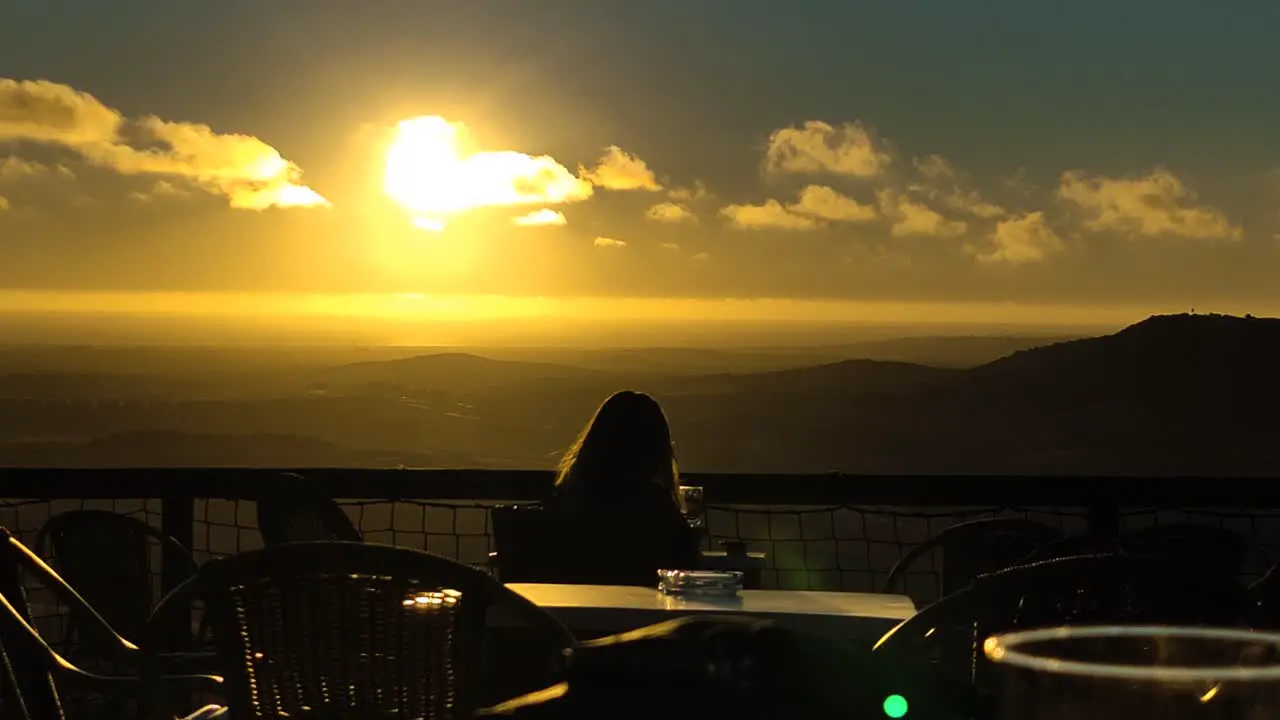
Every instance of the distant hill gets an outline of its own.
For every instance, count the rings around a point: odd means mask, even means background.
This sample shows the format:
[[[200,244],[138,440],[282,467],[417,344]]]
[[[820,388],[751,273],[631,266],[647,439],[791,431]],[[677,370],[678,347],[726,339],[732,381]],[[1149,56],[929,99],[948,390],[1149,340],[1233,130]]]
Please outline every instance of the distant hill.
[[[157,398],[190,396],[198,391],[198,383],[190,378],[167,376],[112,374],[61,373],[0,373],[0,398],[112,399],[117,398]]]
[[[837,344],[722,348],[656,347],[632,348],[480,348],[473,351],[487,357],[520,360],[537,360],[613,372],[677,375],[759,372],[826,364],[852,359],[874,360],[953,368],[969,368],[1006,356],[1016,351],[1073,339],[1079,336],[1036,335],[976,336],[928,336],[873,340]]]
[[[1157,408],[1189,410],[1198,407],[1224,410],[1254,405],[1262,399],[1270,402],[1280,388],[1280,319],[1185,314],[1152,317],[1111,335],[1065,342],[1021,351],[964,373],[962,382],[967,392],[992,399],[1003,398],[1025,402],[1051,402],[1078,405],[1082,403],[1127,401],[1148,403]]]
[[[1280,451],[1273,441],[1280,433],[1280,320],[1184,315],[1153,317],[1109,336],[1061,342],[1024,350],[971,369],[951,372],[913,366],[880,366],[858,362],[750,376],[738,392],[717,397],[663,398],[680,438],[684,457],[707,469],[818,472],[837,470],[879,473],[990,473],[1103,475],[1239,475],[1280,476]],[[773,379],[812,377],[777,394],[761,392]],[[895,392],[865,392],[868,386],[894,387],[893,374],[874,376],[878,370],[906,371]],[[822,389],[821,394],[794,390],[798,388]]]
[[[561,350],[557,353],[571,358],[574,365],[615,373],[631,371],[649,374],[684,375],[701,374],[739,369],[754,370],[806,364],[805,360],[796,361],[793,356],[803,352],[784,353],[776,351],[751,349],[723,350],[707,348],[617,348],[593,350]]]
[[[901,362],[951,368],[968,368],[984,364],[1023,350],[1074,340],[1078,336],[984,336],[918,337],[868,341],[825,348],[844,357]]]
[[[352,363],[315,373],[315,383],[343,386],[382,384],[416,390],[456,390],[484,388],[526,382],[570,379],[593,375],[599,371],[557,364],[493,359],[467,353],[438,353],[397,359]]]
[[[1134,474],[1280,474],[1280,453],[1270,449],[1280,428],[1280,320],[1187,314],[1152,317],[1111,335],[1061,343],[1023,351],[965,372],[912,403],[919,418],[928,418],[945,436],[957,438],[953,451],[970,465],[1042,471],[1054,467],[1063,472]],[[994,463],[981,459],[1004,456],[1004,462]]]
[[[455,454],[410,453],[348,449],[316,438],[291,435],[267,434],[212,435],[166,431],[140,431],[114,435],[84,442],[62,441],[23,441],[0,443],[0,466],[23,467],[304,467],[454,467],[480,464],[477,459]]]
[[[802,394],[807,395],[817,393],[841,396],[869,393],[893,393],[916,388],[949,377],[956,371],[909,363],[856,359],[798,368],[750,373],[717,373],[677,379],[663,386],[670,392],[701,394],[741,393],[745,394],[764,393],[775,395]]]
[[[354,354],[368,361],[284,367],[269,373],[224,376],[217,387],[261,386],[263,396],[100,401],[99,394],[187,392],[166,377],[92,377],[50,373],[11,380],[10,387],[41,397],[0,398],[0,464],[150,465],[162,464],[550,466],[606,395],[625,386],[652,392],[668,411],[684,469],[729,472],[995,473],[1099,475],[1280,474],[1280,320],[1203,315],[1153,316],[1113,334],[1091,338],[936,338],[869,343],[795,352],[851,352],[827,361],[799,361],[782,349],[753,351],[748,360],[734,350],[587,350],[495,359],[471,353],[433,352],[406,357]],[[916,341],[935,355],[951,341],[973,356],[1007,347],[1009,352],[967,369],[865,357],[876,352],[910,353]],[[537,357],[594,359],[592,366],[536,361]],[[768,366],[775,360],[795,363],[788,370]]]

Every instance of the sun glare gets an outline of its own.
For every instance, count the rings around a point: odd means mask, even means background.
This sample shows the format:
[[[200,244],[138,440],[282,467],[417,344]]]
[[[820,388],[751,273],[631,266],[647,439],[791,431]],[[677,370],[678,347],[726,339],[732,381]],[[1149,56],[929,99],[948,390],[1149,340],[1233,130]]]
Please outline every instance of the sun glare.
[[[550,156],[533,156],[513,151],[465,152],[464,145],[468,137],[466,127],[437,116],[423,116],[399,122],[387,153],[384,187],[386,194],[409,214],[414,225],[420,229],[437,232],[444,229],[451,218],[468,211],[484,207],[561,204],[586,199],[593,191],[592,184],[577,177]],[[551,214],[544,214],[536,221],[519,224],[554,224]]]

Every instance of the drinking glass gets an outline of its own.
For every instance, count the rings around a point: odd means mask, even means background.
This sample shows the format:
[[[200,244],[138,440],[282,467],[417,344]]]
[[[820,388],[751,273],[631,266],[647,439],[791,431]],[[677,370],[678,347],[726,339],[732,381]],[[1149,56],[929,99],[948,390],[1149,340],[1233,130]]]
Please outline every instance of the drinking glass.
[[[990,637],[984,643],[984,653],[995,665],[994,679],[998,687],[995,717],[1001,720],[1132,720],[1151,717],[1160,720],[1257,720],[1280,717],[1280,634],[1234,629],[1161,626],[1094,626],[1029,630]]]
[[[703,501],[703,487],[697,486],[679,486],[678,491],[681,511],[689,525],[693,527],[703,527],[705,523],[705,511]]]

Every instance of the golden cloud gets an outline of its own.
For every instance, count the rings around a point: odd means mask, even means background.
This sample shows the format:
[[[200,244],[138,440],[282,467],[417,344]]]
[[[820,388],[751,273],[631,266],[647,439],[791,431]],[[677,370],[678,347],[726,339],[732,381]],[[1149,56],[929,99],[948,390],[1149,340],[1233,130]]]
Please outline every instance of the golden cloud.
[[[8,211],[11,207],[10,201],[6,198],[4,196],[0,196],[0,212]]]
[[[264,141],[250,135],[217,133],[207,125],[166,121],[150,116],[131,123],[120,113],[87,94],[65,85],[44,81],[21,81],[0,79],[0,140],[20,140],[62,145],[76,152],[92,164],[126,175],[161,175],[181,179],[208,192],[226,197],[232,207],[259,210],[269,207],[322,206],[329,203],[312,189],[300,184],[301,170]],[[135,147],[123,138],[127,129],[146,147]]]
[[[721,208],[720,214],[729,219],[732,226],[741,229],[811,230],[824,226],[822,222],[811,217],[794,213],[775,199],[769,199],[759,205],[731,205]]]
[[[922,177],[928,181],[951,180],[956,179],[956,172],[952,165],[942,156],[934,154],[920,158],[914,158],[913,163]]]
[[[878,193],[878,200],[883,214],[894,221],[890,233],[896,237],[914,236],[953,237],[964,234],[969,227],[966,222],[950,220],[926,205],[889,190],[883,190]]]
[[[881,175],[890,164],[890,156],[881,149],[870,131],[859,122],[844,123],[838,128],[826,122],[813,120],[805,122],[800,128],[791,127],[775,130],[769,138],[764,161],[764,171],[772,173],[801,174],[827,173],[868,178]]]
[[[996,263],[1021,264],[1044,261],[1049,255],[1062,251],[1066,246],[1054,230],[1047,225],[1043,212],[1036,211],[998,222],[991,239],[993,247],[987,250],[968,248],[979,262]]]
[[[387,164],[384,184],[387,194],[410,214],[418,227],[430,230],[444,229],[450,217],[478,208],[529,205],[555,205],[585,200],[593,194],[593,184],[576,176],[550,156],[533,156],[514,151],[467,152],[464,148],[468,135],[466,125],[435,116],[423,116],[399,122],[387,152]]]
[[[684,205],[674,202],[664,202],[651,206],[646,212],[646,216],[650,219],[663,222],[678,222],[692,220],[696,219],[695,214]]]
[[[623,248],[627,246],[627,242],[609,237],[596,237],[593,242],[593,246],[601,248]]]
[[[712,196],[705,184],[700,180],[696,180],[691,187],[681,187],[669,188],[666,195],[673,201],[681,203],[699,202]]]
[[[663,190],[662,185],[658,182],[654,173],[642,159],[626,152],[617,146],[608,146],[594,168],[579,167],[579,177],[601,188],[619,191],[642,190],[653,192]]]
[[[825,220],[839,222],[866,222],[878,217],[877,207],[860,203],[855,200],[840,193],[828,186],[810,185],[801,191],[796,202],[786,207],[789,212]]]
[[[949,210],[962,213],[982,219],[993,219],[1003,217],[1008,213],[1004,208],[984,200],[978,192],[961,188],[962,176],[946,159],[938,155],[932,155],[915,159],[914,163],[924,182],[911,185],[910,189],[936,202]]]
[[[255,137],[239,134],[221,134],[202,124],[168,122],[150,115],[137,122],[135,127],[148,143],[156,145],[159,149],[139,149],[123,144],[101,144],[88,146],[81,151],[90,161],[124,174],[166,175],[186,179],[206,191],[225,196],[233,208],[259,210],[271,207],[307,207],[328,205],[328,201],[313,190],[298,183],[302,173],[296,165],[284,159],[276,149]]]
[[[677,243],[671,242],[664,242],[660,244],[660,248],[674,252],[679,252],[680,247]]]
[[[528,227],[537,226],[561,226],[567,224],[567,220],[563,213],[547,208],[543,208],[531,212],[525,215],[513,218],[513,221],[516,225]]]
[[[150,202],[158,198],[171,197],[184,197],[190,194],[187,190],[180,188],[165,180],[158,180],[148,191],[142,192],[134,192],[130,193],[129,197],[140,202]]]
[[[1134,178],[1089,177],[1081,171],[1067,171],[1061,177],[1057,193],[1059,198],[1076,206],[1083,215],[1085,227],[1093,231],[1117,232],[1135,236],[1173,236],[1212,240],[1239,240],[1243,230],[1230,222],[1221,211],[1210,206],[1195,204],[1196,197],[1171,171],[1156,167],[1146,176]]]
[[[16,156],[0,157],[0,180],[8,180],[31,179],[45,177],[74,178],[74,173],[64,165],[49,165],[29,160]]]
[[[117,142],[124,119],[119,112],[106,106],[92,96],[65,85],[43,80],[19,80],[0,78],[0,140],[20,140],[61,144],[71,146]]]

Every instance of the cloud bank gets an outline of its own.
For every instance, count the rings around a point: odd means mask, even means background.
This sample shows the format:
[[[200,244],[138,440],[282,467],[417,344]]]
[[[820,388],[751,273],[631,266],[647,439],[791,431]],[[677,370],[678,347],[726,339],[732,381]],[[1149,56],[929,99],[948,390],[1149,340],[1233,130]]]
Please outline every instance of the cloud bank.
[[[651,206],[646,212],[646,216],[650,219],[662,222],[677,222],[690,221],[696,219],[696,215],[684,204],[673,202],[664,202]]]
[[[950,246],[981,263],[1013,265],[1040,263],[1071,249],[1040,207],[1019,207],[1034,199],[1022,183],[1009,206],[993,201],[974,188],[968,175],[940,154],[928,154],[897,165],[886,144],[860,121],[837,123],[813,120],[775,130],[767,138],[761,165],[772,185],[802,178],[811,181],[798,188],[793,202],[771,197],[757,203],[728,203],[718,211],[731,228],[742,230],[812,231],[843,223],[881,224],[887,238],[937,238],[963,241]],[[1060,219],[1095,234],[1150,238],[1165,237],[1220,241],[1239,241],[1244,232],[1220,210],[1202,202],[1170,169],[1156,168],[1139,177],[1106,177],[1073,170],[1063,173],[1055,191],[1041,202],[1059,201],[1073,211]],[[875,203],[860,202],[856,196],[869,190],[875,194]],[[811,182],[818,176],[826,178],[822,183]]]
[[[866,178],[879,176],[890,166],[890,156],[879,145],[869,130],[859,122],[848,122],[837,127],[822,121],[811,120],[798,127],[791,127],[775,130],[769,137],[763,163],[764,170],[768,173],[795,174],[827,173]]]
[[[516,225],[529,227],[542,226],[561,226],[566,224],[567,220],[563,213],[547,208],[543,208],[512,219]]]
[[[596,186],[607,190],[622,191],[641,190],[655,192],[663,190],[654,173],[642,159],[621,149],[617,146],[608,146],[597,162],[596,166],[590,169],[580,166],[578,176]]]
[[[327,199],[301,183],[302,170],[265,142],[251,135],[218,133],[204,124],[166,121],[153,116],[131,119],[89,94],[65,85],[44,80],[24,81],[0,78],[0,143],[20,141],[61,146],[78,154],[87,163],[122,174],[163,176],[225,198],[232,208],[262,210],[271,207],[309,207],[329,205]]]
[[[1082,216],[1085,227],[1096,231],[1120,233],[1136,237],[1173,236],[1196,239],[1233,241],[1242,238],[1242,229],[1231,223],[1219,209],[1196,203],[1196,197],[1172,172],[1163,168],[1156,168],[1146,175],[1134,178],[1112,178],[1088,175],[1078,170],[1064,172],[1057,190],[1058,198],[1075,206]]]

